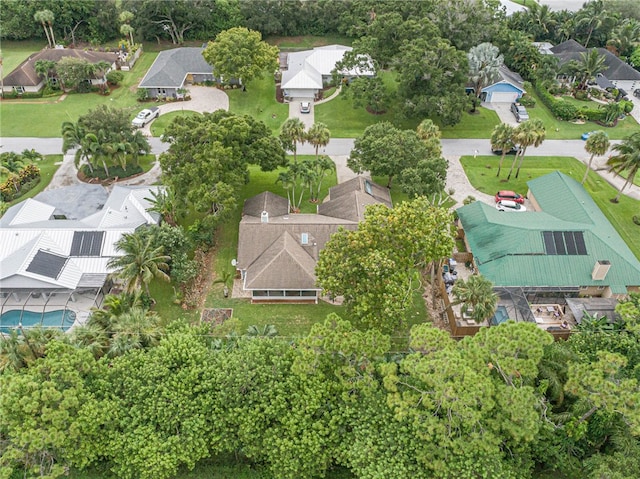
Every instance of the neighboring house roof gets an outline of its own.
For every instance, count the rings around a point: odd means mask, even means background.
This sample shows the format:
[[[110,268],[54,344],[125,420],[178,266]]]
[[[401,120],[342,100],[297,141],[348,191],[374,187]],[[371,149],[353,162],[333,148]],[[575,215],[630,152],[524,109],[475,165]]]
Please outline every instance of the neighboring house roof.
[[[185,79],[188,74],[212,74],[214,68],[207,63],[202,55],[204,48],[198,47],[182,47],[160,52],[152,65],[149,69],[139,85],[140,88],[181,88]]]
[[[600,55],[604,56],[606,68],[602,73],[607,79],[615,81],[626,81],[640,80],[640,73],[628,64],[621,60],[608,50],[603,48],[596,49]],[[589,50],[572,39],[564,42],[551,48],[552,53],[559,59],[560,66],[572,60],[580,61],[581,55]]]
[[[117,53],[107,52],[87,51],[76,49],[44,49],[25,60],[15,69],[4,78],[3,82],[5,86],[36,86],[43,82],[42,78],[38,76],[35,70],[35,63],[40,60],[44,60],[57,62],[64,57],[73,57],[83,59],[95,64],[104,61],[112,65],[116,63],[117,57]]]
[[[239,229],[237,268],[245,271],[245,289],[320,289],[315,286],[315,265],[320,252],[333,233],[341,227],[350,230],[356,230],[359,220],[363,219],[364,205],[380,203],[391,207],[390,191],[362,177],[359,177],[336,186],[330,189],[330,199],[318,207],[318,214],[289,214],[288,201],[270,192],[266,192],[246,200]]]
[[[485,87],[480,91],[484,92],[489,91],[499,84],[508,84],[512,86],[521,92],[525,92],[523,85],[524,81],[518,73],[514,72],[509,69],[503,64],[498,71],[499,76],[499,80]]]
[[[146,211],[152,204],[147,198],[159,187],[126,187],[116,186],[101,209],[84,218],[55,220],[56,205],[43,202],[39,195],[34,199],[28,199],[10,208],[0,220],[0,289],[56,288],[73,289],[103,284],[109,271],[107,265],[110,258],[119,255],[114,244],[126,233],[131,233],[142,224],[156,224],[159,219],[159,215]],[[63,199],[67,187],[54,190]],[[70,197],[74,197],[75,187],[69,187]],[[48,191],[44,196],[51,197]],[[75,214],[70,210],[69,215]]]
[[[640,286],[640,263],[585,190],[578,182],[558,171],[528,182],[529,196],[534,198],[542,210],[515,214],[501,213],[491,206],[477,201],[456,211],[464,228],[466,237],[480,272],[497,286],[548,287],[610,286],[614,294],[625,294],[628,286]],[[596,261],[609,261],[611,266],[604,280],[593,280],[592,274]]]
[[[317,89],[322,88],[323,84],[322,78],[331,75],[337,63],[342,60],[345,53],[353,49],[350,47],[339,45],[328,45],[330,46],[317,47],[312,50],[289,53],[287,57],[287,70],[282,72],[281,89]],[[339,74],[347,76],[373,76],[375,73],[371,62],[368,62],[368,67],[364,69],[355,68],[350,70],[344,69],[339,71]]]

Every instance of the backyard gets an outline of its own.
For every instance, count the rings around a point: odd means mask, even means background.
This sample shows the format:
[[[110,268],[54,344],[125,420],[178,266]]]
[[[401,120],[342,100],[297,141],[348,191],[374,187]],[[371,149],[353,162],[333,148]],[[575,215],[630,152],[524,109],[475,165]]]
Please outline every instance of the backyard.
[[[498,190],[509,189],[525,195],[528,189],[526,182],[533,179],[555,171],[560,171],[580,182],[587,167],[582,162],[570,157],[525,157],[520,177],[506,180],[510,164],[508,159],[504,162],[500,178],[495,177],[500,157],[486,156],[474,158],[470,156],[466,156],[459,159],[472,186],[482,192],[492,195]],[[640,227],[632,221],[633,216],[638,214],[640,210],[640,202],[622,194],[619,203],[615,204],[609,201],[616,196],[617,192],[610,184],[595,172],[590,171],[584,187],[636,256],[640,259]]]

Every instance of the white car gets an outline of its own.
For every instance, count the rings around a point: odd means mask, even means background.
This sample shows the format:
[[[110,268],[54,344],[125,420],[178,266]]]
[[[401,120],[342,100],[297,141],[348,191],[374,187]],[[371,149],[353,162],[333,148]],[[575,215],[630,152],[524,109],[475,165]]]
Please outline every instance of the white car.
[[[307,101],[304,101],[300,103],[300,112],[303,113],[310,113],[311,109],[311,103]]]
[[[511,200],[501,200],[496,203],[496,210],[500,211],[526,212],[526,207],[521,204]]]
[[[150,107],[152,108],[142,110],[132,121],[133,126],[139,128],[144,126],[159,116],[160,112],[158,107]]]

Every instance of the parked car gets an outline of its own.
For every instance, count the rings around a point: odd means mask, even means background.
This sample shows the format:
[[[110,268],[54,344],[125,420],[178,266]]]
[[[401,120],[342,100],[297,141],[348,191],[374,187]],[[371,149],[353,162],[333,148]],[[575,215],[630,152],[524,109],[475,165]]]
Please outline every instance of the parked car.
[[[525,107],[518,103],[512,103],[511,107],[511,111],[514,115],[517,121],[520,122],[524,121],[529,120],[529,116],[527,111]]]
[[[506,154],[509,155],[514,155],[520,152],[522,147],[514,145],[508,150]],[[502,150],[500,149],[491,149],[492,153],[498,155],[502,155]]]
[[[595,131],[592,131],[584,133],[581,135],[581,139],[586,141],[587,140],[588,140],[591,135],[595,133]]]
[[[300,112],[303,113],[310,113],[311,109],[311,103],[307,101],[304,101],[300,103]]]
[[[526,212],[526,207],[521,204],[514,201],[508,200],[501,200],[496,203],[496,210],[500,211]]]
[[[640,88],[635,90],[634,89],[633,95],[636,97],[640,98]]]
[[[142,110],[132,121],[133,126],[140,128],[144,126],[159,116],[160,112],[158,107],[150,107],[152,108]]]
[[[509,190],[501,190],[496,193],[495,198],[496,203],[501,202],[499,201],[507,200],[522,204],[524,203],[524,197],[521,195]]]

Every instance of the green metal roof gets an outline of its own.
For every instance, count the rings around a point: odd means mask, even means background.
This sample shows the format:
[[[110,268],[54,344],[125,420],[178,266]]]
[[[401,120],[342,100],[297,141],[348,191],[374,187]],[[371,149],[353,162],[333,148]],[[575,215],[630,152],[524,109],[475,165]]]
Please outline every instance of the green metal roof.
[[[495,208],[480,202],[475,202],[457,210],[469,244],[480,272],[498,286],[536,286],[541,287],[610,286],[614,293],[626,293],[626,286],[640,286],[640,263],[582,186],[571,178],[559,172],[555,172],[528,182],[530,191],[543,211],[538,212],[510,213],[499,212]],[[546,231],[582,231],[587,255],[552,255],[546,253],[542,233]],[[596,281],[590,276],[597,260],[608,260],[612,265],[604,281]]]

